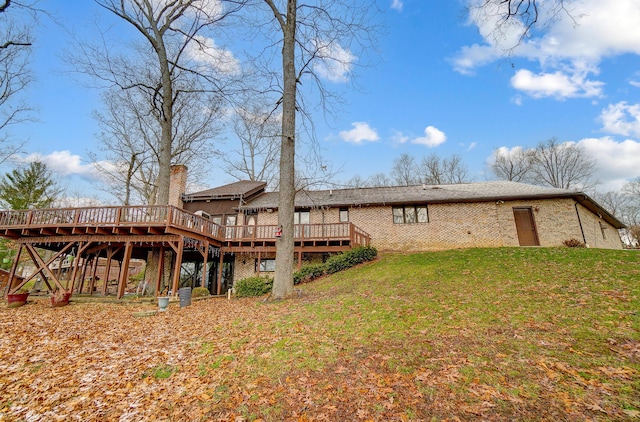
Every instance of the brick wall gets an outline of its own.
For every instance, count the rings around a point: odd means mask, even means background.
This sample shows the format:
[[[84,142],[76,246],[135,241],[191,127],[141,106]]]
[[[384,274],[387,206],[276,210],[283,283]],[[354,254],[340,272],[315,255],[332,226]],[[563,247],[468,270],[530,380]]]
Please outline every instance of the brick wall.
[[[623,245],[618,232],[615,228],[607,223],[600,217],[594,214],[581,205],[579,203],[577,206],[583,229],[586,242],[589,247],[612,249],[621,249]]]
[[[582,241],[581,221],[589,246],[594,247],[620,249],[622,245],[616,230],[585,208],[579,205],[580,221],[577,214],[574,200],[566,198],[538,200],[470,203],[436,204],[428,204],[429,223],[393,224],[392,206],[356,207],[349,207],[349,220],[371,236],[372,245],[382,251],[418,251],[475,247],[519,246],[513,211],[513,207],[531,207],[541,246],[560,246],[564,240],[575,238]],[[313,209],[310,215],[310,223],[315,224],[339,222],[339,208]],[[277,224],[277,212],[259,214],[258,224]],[[600,228],[600,222],[606,226],[604,240]]]
[[[187,175],[187,167],[184,165],[172,165],[170,171],[169,205],[175,206],[179,208],[183,208],[183,204],[181,196],[186,191]]]

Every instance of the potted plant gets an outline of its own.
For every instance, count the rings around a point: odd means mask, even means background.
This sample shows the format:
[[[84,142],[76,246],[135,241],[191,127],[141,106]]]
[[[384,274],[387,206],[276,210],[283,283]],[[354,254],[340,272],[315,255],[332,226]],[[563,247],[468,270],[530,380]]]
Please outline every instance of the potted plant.
[[[168,289],[166,288],[162,291],[161,295],[157,297],[158,301],[159,311],[164,313],[167,309],[169,302],[170,297],[168,295]]]
[[[26,289],[21,289],[14,293],[8,293],[7,297],[8,308],[13,308],[22,306],[26,304],[29,293]]]
[[[64,306],[69,304],[69,301],[71,296],[71,292],[69,290],[69,292],[62,290],[55,290],[51,295],[51,306],[54,307],[59,307]]]

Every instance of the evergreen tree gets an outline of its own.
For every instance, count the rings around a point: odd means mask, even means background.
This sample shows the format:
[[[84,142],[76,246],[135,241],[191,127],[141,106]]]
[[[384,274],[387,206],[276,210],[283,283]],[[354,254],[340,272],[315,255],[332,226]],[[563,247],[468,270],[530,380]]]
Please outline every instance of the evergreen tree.
[[[6,173],[0,182],[0,202],[3,207],[16,210],[24,209],[49,208],[52,206],[60,192],[56,182],[45,164],[40,162],[31,162],[27,168],[21,169],[15,169],[9,173]]]

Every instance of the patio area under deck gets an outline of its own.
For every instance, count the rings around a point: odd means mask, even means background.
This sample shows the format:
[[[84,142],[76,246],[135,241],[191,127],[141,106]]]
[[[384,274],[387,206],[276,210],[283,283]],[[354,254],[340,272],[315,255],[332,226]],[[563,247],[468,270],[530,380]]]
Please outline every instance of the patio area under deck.
[[[0,236],[14,240],[18,245],[18,252],[11,269],[12,280],[21,255],[26,252],[37,269],[17,285],[10,285],[5,294],[15,292],[39,274],[50,292],[58,290],[72,292],[75,287],[83,287],[87,273],[93,271],[89,291],[93,292],[95,280],[95,262],[100,258],[107,258],[108,264],[113,260],[120,261],[117,294],[119,298],[124,295],[128,277],[128,269],[131,258],[147,260],[150,251],[157,253],[159,260],[155,283],[157,292],[162,280],[165,250],[173,253],[171,288],[176,295],[180,279],[180,271],[185,249],[198,252],[206,267],[207,261],[217,255],[220,260],[219,271],[222,271],[223,254],[276,252],[276,225],[221,226],[203,217],[172,206],[128,206],[123,207],[97,207],[0,211]],[[295,226],[295,251],[300,257],[303,252],[339,252],[358,246],[368,246],[370,241],[370,236],[351,223],[336,223],[332,224],[307,224]],[[70,259],[69,280],[62,280],[60,272],[52,271],[55,262],[60,262]],[[37,248],[51,251],[46,261],[37,253]],[[104,279],[101,292],[106,293],[108,280]],[[219,274],[217,290],[220,294],[220,281],[223,274]],[[203,272],[201,282],[203,286],[207,275]]]

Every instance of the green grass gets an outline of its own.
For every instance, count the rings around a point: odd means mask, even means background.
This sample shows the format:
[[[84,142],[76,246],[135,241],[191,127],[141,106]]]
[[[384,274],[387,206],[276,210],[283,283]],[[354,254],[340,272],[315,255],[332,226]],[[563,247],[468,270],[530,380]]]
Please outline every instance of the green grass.
[[[166,365],[158,365],[143,371],[142,378],[152,377],[156,379],[166,379],[172,376],[177,370],[176,366]]]
[[[622,409],[640,410],[640,358],[637,353],[640,336],[640,254],[636,251],[618,251],[560,248],[504,248],[460,250],[406,255],[388,255],[373,263],[340,273],[304,287],[305,304],[294,308],[286,318],[259,324],[254,332],[279,332],[280,338],[272,343],[266,338],[250,367],[275,379],[288,371],[331,375],[337,366],[358,365],[373,357],[383,363],[384,373],[410,380],[423,397],[442,397],[443,386],[468,407],[479,407],[488,401],[502,413],[525,418],[535,417],[537,413],[522,405],[522,401],[559,412],[578,413],[600,408],[610,413],[594,412],[596,417],[619,416]],[[263,305],[267,307],[292,306],[284,303]],[[407,413],[414,414],[417,410],[412,406]]]

